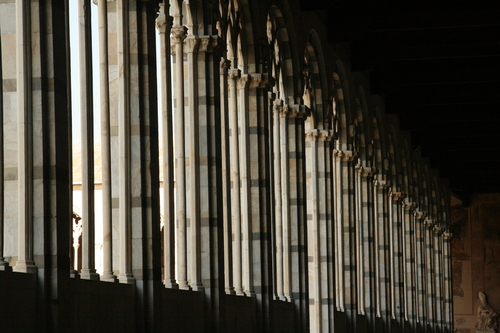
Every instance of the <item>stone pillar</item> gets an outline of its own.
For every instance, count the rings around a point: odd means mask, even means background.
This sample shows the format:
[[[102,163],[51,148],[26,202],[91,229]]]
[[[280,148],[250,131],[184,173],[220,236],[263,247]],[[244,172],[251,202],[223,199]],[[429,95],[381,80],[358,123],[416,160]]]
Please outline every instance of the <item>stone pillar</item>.
[[[25,0],[16,2],[17,74],[18,146],[18,259],[13,271],[31,273],[36,273],[36,268],[33,261],[33,129],[32,118],[33,114],[32,93],[32,78],[31,39],[32,35],[30,2]]]
[[[228,71],[229,81],[229,119],[230,141],[230,159],[231,199],[231,215],[233,238],[233,274],[234,288],[236,295],[244,295],[242,283],[242,265],[241,222],[241,210],[240,187],[240,172],[238,128],[238,110],[237,87],[237,82],[240,76],[240,70],[234,68]]]
[[[113,273],[112,230],[112,209],[111,205],[112,201],[111,186],[111,148],[110,125],[109,71],[108,56],[108,21],[107,0],[98,0],[99,49],[100,83],[100,99],[101,131],[102,195],[103,219],[102,218],[103,228],[103,272],[101,277],[101,281],[114,282],[116,278]]]
[[[442,329],[444,329],[443,306],[444,306],[443,287],[443,283],[442,279],[444,275],[443,272],[444,266],[442,261],[443,245],[443,241],[442,234],[444,230],[440,225],[435,225],[433,230],[434,244],[433,255],[434,253],[435,291],[436,317],[436,325]]]
[[[184,150],[185,144],[184,103],[184,80],[183,41],[185,37],[185,28],[177,23],[174,18],[174,25],[172,28],[172,36],[175,47],[175,73],[174,77],[176,98],[175,103],[174,125],[175,131],[174,146],[178,148],[175,149],[175,167],[176,189],[176,217],[177,239],[177,282],[180,289],[189,289],[187,281],[187,245],[186,204],[186,187],[185,164],[185,154]]]
[[[391,259],[389,249],[390,236],[389,233],[389,214],[387,210],[389,201],[388,190],[389,184],[385,179],[384,175],[378,173],[374,178],[374,214],[376,222],[375,239],[376,249],[376,259],[375,263],[376,274],[375,276],[377,293],[376,310],[376,315],[382,318],[386,327],[388,326],[390,315],[390,282],[389,271]]]
[[[404,312],[406,321],[408,321],[411,328],[414,328],[416,323],[416,292],[415,269],[414,262],[415,264],[414,221],[414,215],[413,213],[417,204],[407,198],[403,203],[403,239],[404,273],[405,295],[405,305]]]
[[[426,278],[426,304],[427,310],[426,314],[427,320],[427,324],[434,328],[435,324],[435,306],[434,273],[434,267],[433,252],[434,244],[433,229],[435,222],[429,217],[427,217],[424,222],[425,230],[425,237],[424,241],[425,247],[425,260],[426,268],[425,266]]]
[[[228,294],[234,294],[232,261],[233,263],[232,248],[231,203],[233,199],[231,194],[230,165],[230,140],[229,130],[230,126],[229,119],[229,111],[228,70],[230,66],[230,62],[222,57],[220,64],[220,90],[221,94],[220,99],[221,119],[220,123],[221,129],[221,162],[222,184],[222,211],[224,227],[224,265],[225,271],[224,278],[225,292]]]
[[[425,234],[424,220],[427,214],[419,210],[414,210],[415,240],[415,252],[416,288],[416,299],[417,305],[416,309],[417,321],[422,327],[425,327],[427,323],[426,304],[427,303],[426,294],[425,254],[426,249],[424,240]]]
[[[275,232],[275,256],[276,260],[275,264],[276,276],[276,293],[275,297],[280,300],[286,300],[283,291],[283,225],[282,189],[281,184],[282,180],[281,151],[281,128],[280,116],[283,106],[283,100],[277,99],[273,101],[273,150],[274,192],[274,200],[275,214],[274,218]]]
[[[282,229],[276,232],[281,232],[282,238],[282,245],[283,295],[286,300],[290,301],[292,300],[291,287],[291,280],[290,261],[291,257],[290,248],[290,194],[289,181],[290,177],[289,172],[289,164],[288,157],[289,153],[288,132],[288,121],[287,117],[289,110],[289,105],[284,105],[281,109],[279,123],[280,159],[281,179],[279,180],[281,184],[281,199],[280,197],[282,212],[281,211],[282,223]]]
[[[171,81],[170,40],[169,36],[172,25],[172,18],[167,15],[167,10],[162,2],[160,5],[160,13],[156,21],[158,31],[160,36],[161,78],[160,88],[162,91],[161,110],[162,118],[162,143],[163,165],[161,166],[163,173],[163,215],[164,223],[163,234],[164,256],[163,260],[164,272],[164,283],[166,288],[178,288],[175,278],[175,221],[174,170],[173,147],[174,147],[173,128],[172,91]]]
[[[402,206],[401,202],[405,195],[404,193],[391,190],[389,192],[389,216],[390,222],[389,229],[391,261],[391,314],[393,319],[396,319],[399,324],[401,324],[404,300],[402,273],[403,264],[402,239]]]
[[[357,239],[357,253],[358,259],[357,263],[358,271],[357,275],[358,297],[358,309],[359,313],[368,316],[368,320],[373,320],[371,313],[373,307],[372,298],[373,294],[371,276],[373,276],[372,267],[375,261],[373,257],[374,239],[374,234],[373,205],[373,193],[372,184],[373,168],[362,166],[361,161],[356,165],[357,177],[356,175],[357,225],[356,231]]]
[[[237,84],[238,94],[238,104],[239,146],[239,158],[240,174],[241,196],[241,219],[242,245],[242,282],[245,295],[250,296],[254,296],[253,279],[253,269],[252,265],[253,261],[252,250],[252,224],[251,195],[250,172],[249,168],[250,164],[249,149],[249,103],[248,99],[249,93],[249,80],[252,78],[247,74],[242,74],[238,80]]]
[[[444,293],[444,318],[447,329],[451,331],[453,324],[453,309],[452,298],[453,300],[452,288],[451,261],[452,263],[451,250],[451,240],[452,234],[447,230],[442,234],[443,238],[443,255],[444,263],[443,267],[444,279],[443,277],[444,283],[443,289]]]
[[[189,250],[190,256],[189,261],[189,275],[191,290],[203,290],[201,279],[201,259],[200,255],[201,251],[200,226],[200,191],[199,140],[198,97],[198,73],[196,69],[196,57],[198,52],[199,40],[198,36],[192,34],[192,29],[189,29],[189,33],[184,41],[184,50],[187,60],[187,75],[189,79],[187,81],[187,110],[184,111],[187,116],[186,126],[188,136],[186,145],[187,159],[186,168],[189,185],[188,193],[189,201],[188,205],[189,209],[187,216],[189,219],[189,236]]]
[[[308,252],[309,262],[308,266],[309,280],[309,290],[310,306],[309,310],[310,316],[310,328],[312,332],[323,332],[322,324],[322,306],[321,302],[322,298],[321,281],[320,232],[319,213],[318,190],[318,138],[319,132],[316,128],[306,131],[306,142],[307,166],[306,171],[308,194],[307,204],[308,218]]]
[[[91,21],[91,0],[79,0],[78,6],[79,16],[79,50],[81,54],[86,56],[80,62],[81,128],[81,145],[82,185],[82,260],[81,279],[99,280],[99,276],[96,271],[95,266],[95,220],[94,197],[94,162],[93,97],[92,58]]]
[[[119,192],[119,261],[120,273],[118,278],[121,283],[134,283],[135,280],[132,274],[132,233],[131,226],[132,220],[131,216],[132,212],[132,207],[131,203],[132,195],[131,165],[132,161],[131,150],[131,102],[130,98],[131,94],[130,83],[131,76],[130,65],[130,56],[131,52],[129,36],[130,33],[129,28],[129,4],[127,0],[118,0],[117,5],[118,63],[119,73],[118,131],[119,149],[119,168],[118,172]]]
[[[2,31],[0,25],[0,125],[0,191],[0,270],[3,271],[7,270],[9,266],[8,262],[5,261],[4,252],[4,229],[5,217],[4,212],[5,194],[4,173],[5,175],[4,168],[4,119],[3,82],[2,57]]]

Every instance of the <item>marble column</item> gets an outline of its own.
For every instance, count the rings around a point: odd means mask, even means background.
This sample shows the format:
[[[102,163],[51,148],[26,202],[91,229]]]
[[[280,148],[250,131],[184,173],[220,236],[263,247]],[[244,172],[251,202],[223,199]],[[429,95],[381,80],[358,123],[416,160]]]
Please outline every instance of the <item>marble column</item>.
[[[2,31],[0,25],[0,125],[0,191],[0,270],[3,271],[7,270],[9,266],[5,260],[4,253],[4,228],[5,218],[4,214],[5,194],[4,169],[4,120],[3,81],[2,58]]]
[[[252,235],[252,221],[251,198],[250,169],[249,171],[250,162],[249,149],[250,151],[249,140],[249,103],[248,99],[251,76],[247,74],[242,74],[237,82],[238,96],[238,104],[239,146],[240,186],[241,184],[241,222],[242,244],[242,282],[245,295],[250,296],[254,296],[253,279]]]
[[[433,251],[434,245],[433,232],[433,228],[435,223],[430,217],[426,217],[424,221],[425,236],[424,240],[425,250],[425,258],[426,290],[426,314],[427,324],[434,328],[435,322],[435,302],[434,279],[434,268]]]
[[[30,10],[31,2],[24,0],[16,1],[16,7],[17,71],[18,149],[18,259],[16,264],[13,269],[18,272],[35,273],[36,269],[33,260],[33,136],[32,117],[33,113],[32,108],[32,79],[31,38],[32,34],[31,27],[31,12]]]
[[[433,230],[434,244],[433,254],[434,256],[434,266],[435,288],[436,319],[436,325],[442,329],[444,328],[443,307],[444,303],[443,290],[443,282],[442,280],[444,268],[445,268],[442,261],[443,244],[442,243],[443,241],[442,234],[444,230],[439,224],[435,225]]]
[[[187,60],[187,71],[189,79],[187,82],[187,108],[186,112],[187,118],[186,125],[188,134],[186,148],[188,164],[186,170],[189,182],[189,211],[187,215],[189,219],[189,261],[189,277],[191,290],[203,291],[201,280],[201,259],[200,255],[201,251],[200,227],[200,180],[199,147],[198,82],[198,75],[196,61],[200,40],[198,36],[192,34],[192,29],[188,29],[189,33],[184,41],[184,50]]]
[[[163,165],[161,166],[163,175],[163,241],[164,255],[163,259],[164,273],[164,283],[166,288],[178,288],[175,278],[175,222],[174,188],[173,129],[172,90],[171,78],[170,37],[170,32],[173,22],[164,3],[160,3],[160,11],[156,23],[160,39],[159,48],[160,46],[161,79],[160,88],[162,92],[161,108],[162,140]]]
[[[119,147],[119,168],[118,172],[119,190],[119,261],[120,273],[118,278],[121,283],[134,283],[135,280],[132,274],[132,246],[131,241],[132,235],[131,183],[131,117],[130,94],[131,96],[130,83],[131,76],[130,67],[130,56],[131,50],[129,40],[129,4],[127,0],[118,0],[117,5],[118,55],[119,81],[118,124],[119,129],[118,133]]]
[[[410,327],[414,327],[416,323],[416,307],[415,296],[416,286],[414,264],[415,263],[414,224],[414,212],[416,204],[408,198],[403,203],[403,251],[405,295],[405,307],[404,311],[406,320],[410,323]]]
[[[91,0],[79,0],[78,4],[79,26],[79,50],[81,54],[85,56],[80,63],[81,129],[81,150],[82,180],[82,260],[81,279],[99,280],[99,276],[96,271],[95,266],[95,219],[94,196],[94,161],[93,98],[92,56],[91,23]]]
[[[417,309],[416,307],[417,322],[424,327],[425,327],[427,319],[426,310],[426,291],[425,258],[425,230],[424,221],[426,214],[418,209],[414,211],[415,239],[416,246],[415,247],[415,259],[416,281],[416,293]]]
[[[231,215],[233,238],[232,242],[233,246],[233,274],[234,290],[237,295],[244,295],[242,283],[242,246],[241,242],[242,238],[241,229],[241,207],[240,184],[240,172],[238,126],[238,109],[237,86],[237,82],[241,74],[239,69],[233,68],[228,71],[229,89],[229,116],[230,146],[230,168],[231,190]]]
[[[174,17],[174,25],[171,32],[175,47],[175,64],[174,62],[175,72],[174,78],[175,86],[175,102],[174,121],[175,135],[174,139],[175,153],[176,207],[177,252],[177,282],[180,289],[190,289],[187,280],[187,235],[186,212],[186,181],[185,158],[185,130],[184,107],[184,78],[183,43],[185,36],[185,28],[178,23]]]
[[[402,223],[402,200],[406,195],[402,192],[391,190],[389,193],[389,216],[390,222],[389,232],[390,236],[391,270],[391,317],[401,323],[401,317],[403,310],[404,299],[402,273],[403,265],[402,258],[403,260],[401,227]]]
[[[321,301],[322,299],[321,280],[320,233],[318,191],[318,139],[319,131],[315,129],[306,130],[306,144],[307,166],[306,171],[308,194],[307,192],[308,229],[308,253],[309,261],[308,265],[309,281],[309,292],[310,306],[309,310],[310,316],[310,329],[314,332],[323,332],[322,307]]]
[[[281,148],[281,128],[280,116],[283,106],[283,101],[279,99],[273,100],[273,149],[274,193],[274,200],[275,214],[274,218],[275,232],[275,239],[276,277],[275,281],[276,285],[275,290],[277,299],[282,300],[286,300],[283,291],[283,229],[282,225],[283,221],[282,192],[281,181],[282,183]]]
[[[229,101],[228,80],[228,70],[231,62],[226,59],[222,58],[220,64],[220,98],[221,102],[220,104],[221,120],[220,124],[221,128],[221,156],[222,190],[222,212],[224,224],[223,230],[224,238],[224,265],[225,271],[224,278],[225,292],[228,294],[235,294],[233,284],[233,278],[232,261],[233,263],[232,249],[231,203],[233,199],[231,195],[230,165],[230,161],[229,110],[228,99]]]
[[[289,106],[284,104],[279,115],[280,119],[279,118],[280,152],[280,161],[281,177],[280,181],[281,185],[281,199],[280,197],[282,212],[281,211],[282,223],[282,229],[277,231],[282,233],[282,243],[283,287],[283,297],[290,302],[292,299],[291,289],[290,262],[291,257],[290,246],[290,192],[289,179],[290,181],[288,154],[289,156],[288,131],[288,121],[287,117],[289,112]]]
[[[385,179],[384,175],[378,173],[374,178],[374,212],[376,229],[375,231],[376,259],[375,271],[376,270],[375,283],[377,292],[376,311],[376,315],[383,318],[385,326],[388,324],[390,312],[390,290],[389,286],[390,282],[389,271],[391,257],[389,250],[389,221],[387,208],[389,199],[388,194],[389,183]]]
[[[113,273],[112,235],[111,178],[111,153],[110,120],[109,75],[108,50],[108,13],[106,0],[98,0],[99,50],[100,84],[100,105],[101,127],[101,133],[102,193],[102,199],[103,215],[102,219],[103,235],[103,269],[101,281],[114,282],[116,278]]]

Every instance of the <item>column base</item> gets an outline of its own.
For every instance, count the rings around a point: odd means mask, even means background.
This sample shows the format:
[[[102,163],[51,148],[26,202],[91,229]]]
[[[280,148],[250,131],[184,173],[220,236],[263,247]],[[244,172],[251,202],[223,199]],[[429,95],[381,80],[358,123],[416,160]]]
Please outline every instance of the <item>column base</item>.
[[[125,273],[127,274],[119,275],[118,278],[119,283],[129,284],[133,284],[135,283],[135,279],[134,278],[130,273]]]
[[[165,280],[164,282],[165,288],[174,289],[179,289],[179,285],[174,281],[176,280],[170,279],[169,280]]]
[[[80,274],[81,279],[85,279],[90,280],[99,281],[100,277],[98,273],[97,274],[95,269],[82,269],[81,273]]]
[[[235,294],[238,296],[245,296],[245,294],[242,289],[236,289],[235,287]]]
[[[13,269],[14,272],[20,272],[34,274],[37,272],[37,269],[32,260],[18,260],[16,264]]]
[[[103,274],[100,278],[100,281],[107,282],[115,282],[117,281],[116,276],[113,275],[112,272],[103,272]]]
[[[235,293],[234,288],[230,287],[229,288],[225,288],[225,293],[231,295],[235,295]]]
[[[190,290],[190,288],[187,282],[188,281],[179,281],[178,283],[179,289],[184,290]]]
[[[191,289],[194,291],[199,291],[203,292],[204,291],[204,287],[201,284],[197,285],[199,284],[192,286],[191,285]]]
[[[80,276],[76,270],[72,269],[70,269],[70,278],[76,278],[76,279],[80,278]]]

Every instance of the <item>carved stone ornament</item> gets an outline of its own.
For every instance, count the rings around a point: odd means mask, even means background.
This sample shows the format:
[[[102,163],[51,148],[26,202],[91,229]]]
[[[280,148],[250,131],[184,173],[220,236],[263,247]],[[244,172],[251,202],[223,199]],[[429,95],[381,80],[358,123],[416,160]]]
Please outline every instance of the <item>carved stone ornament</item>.
[[[497,319],[500,315],[494,311],[488,303],[487,299],[485,294],[480,291],[478,296],[481,302],[478,308],[477,321],[475,327],[477,332],[498,332],[498,326]]]

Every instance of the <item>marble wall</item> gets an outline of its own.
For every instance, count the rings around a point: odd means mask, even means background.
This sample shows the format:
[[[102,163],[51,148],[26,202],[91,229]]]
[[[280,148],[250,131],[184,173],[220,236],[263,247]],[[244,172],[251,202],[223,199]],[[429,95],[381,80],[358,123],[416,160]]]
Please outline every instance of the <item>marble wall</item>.
[[[453,234],[452,247],[452,270],[454,305],[454,322],[457,332],[466,333],[475,332],[475,325],[477,318],[477,310],[480,303],[477,295],[480,291],[485,293],[492,308],[498,312],[500,312],[500,194],[482,194],[471,197],[470,207],[464,207],[460,201],[452,198],[452,226],[451,230]]]

